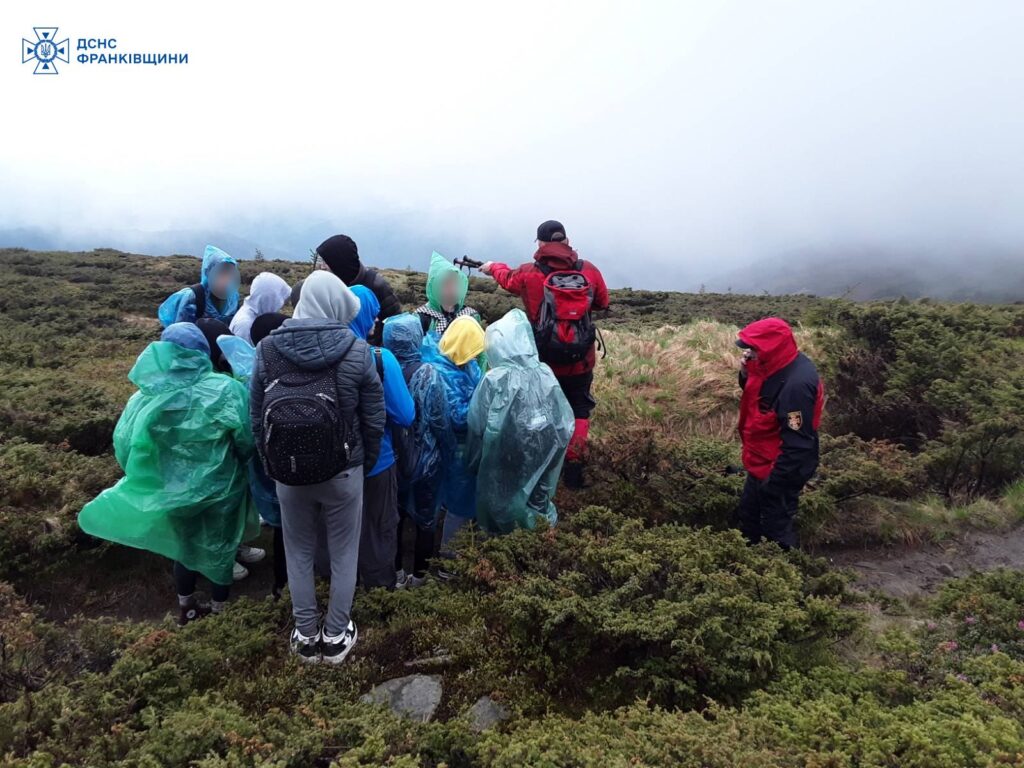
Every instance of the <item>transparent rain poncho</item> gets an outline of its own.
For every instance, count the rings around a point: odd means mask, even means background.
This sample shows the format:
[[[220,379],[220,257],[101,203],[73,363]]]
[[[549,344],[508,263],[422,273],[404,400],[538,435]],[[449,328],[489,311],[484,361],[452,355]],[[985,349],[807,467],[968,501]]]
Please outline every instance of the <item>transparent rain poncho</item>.
[[[518,528],[533,529],[541,517],[553,525],[558,519],[553,500],[566,448],[575,428],[573,413],[551,369],[539,361],[532,328],[523,310],[514,309],[486,329],[487,353],[490,367],[471,401],[467,422],[466,455],[469,469],[477,474],[477,521],[483,529],[492,533],[506,533]]]
[[[428,516],[415,522],[421,527],[430,527],[435,523],[438,510],[443,504],[450,514],[463,517],[475,517],[475,480],[468,472],[465,461],[466,420],[470,399],[480,380],[480,368],[473,358],[459,366],[439,350],[435,335],[429,333],[423,340],[423,364],[415,373],[410,384],[410,390],[419,410],[417,418],[417,436],[421,438],[420,479],[434,490],[434,504],[431,510],[418,510],[417,514]],[[460,330],[464,325],[457,328],[452,343],[458,347],[460,355],[471,356],[480,352],[471,345],[460,344]],[[475,320],[466,318],[467,322],[476,324]]]
[[[248,474],[251,493],[260,517],[268,524],[276,528],[281,528],[281,513],[276,491],[276,484],[266,473],[258,456],[255,452],[249,463]],[[256,349],[244,339],[231,335],[222,335],[217,338],[217,344],[231,367],[233,375],[246,385],[246,397],[248,402],[248,383],[252,375],[255,363]]]
[[[140,355],[128,377],[140,390],[130,398],[114,432],[114,453],[126,476],[85,506],[79,516],[79,525],[87,534],[165,556],[219,584],[231,584],[236,550],[240,542],[258,536],[259,522],[249,491],[247,466],[254,449],[245,387],[233,378],[213,372],[208,353],[165,341],[152,342]]]

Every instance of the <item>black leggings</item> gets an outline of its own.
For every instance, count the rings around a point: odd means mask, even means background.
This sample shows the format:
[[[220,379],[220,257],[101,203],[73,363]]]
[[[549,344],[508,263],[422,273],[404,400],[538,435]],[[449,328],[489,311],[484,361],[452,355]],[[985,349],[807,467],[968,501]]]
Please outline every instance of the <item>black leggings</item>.
[[[274,589],[279,592],[287,583],[287,573],[286,558],[283,534],[283,527],[273,527],[273,557],[274,579]]]
[[[173,574],[178,595],[183,596],[189,596],[194,593],[196,586],[198,573],[188,569],[179,562],[174,562]],[[211,598],[217,602],[227,602],[230,592],[230,585],[219,585],[211,582]]]
[[[399,491],[399,510],[400,516],[397,531],[397,544],[395,564],[395,571],[403,570],[403,535],[406,523],[415,524],[414,560],[413,575],[419,578],[423,577],[428,569],[428,561],[435,555],[436,527],[422,528],[414,523],[406,508],[409,498],[408,491]],[[431,508],[433,503],[433,494],[428,483],[418,483],[414,486],[413,495],[413,502],[420,510]]]

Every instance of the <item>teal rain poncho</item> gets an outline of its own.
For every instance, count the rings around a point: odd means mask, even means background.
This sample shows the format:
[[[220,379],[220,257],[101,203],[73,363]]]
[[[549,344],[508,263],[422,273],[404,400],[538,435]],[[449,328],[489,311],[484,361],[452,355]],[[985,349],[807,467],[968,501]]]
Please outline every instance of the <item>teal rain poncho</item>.
[[[237,261],[230,255],[213,245],[206,245],[201,268],[200,283],[206,290],[206,304],[204,317],[212,318],[230,325],[239,307],[239,275]],[[186,287],[169,296],[158,308],[158,318],[164,328],[176,322],[196,322],[196,310],[195,295],[190,287]],[[209,288],[214,273],[226,269],[234,270],[234,281],[228,295],[219,305]]]
[[[540,517],[552,524],[558,519],[553,499],[566,449],[574,430],[574,416],[557,380],[549,367],[539,361],[532,328],[523,310],[514,309],[486,329],[487,353],[491,367],[473,396],[468,413],[466,451],[469,469],[477,474],[477,521],[489,533],[507,533],[517,528],[533,529]]]
[[[85,506],[79,516],[80,529],[94,536],[166,556],[218,584],[231,584],[236,550],[241,541],[258,536],[258,518],[249,493],[247,464],[254,450],[245,387],[231,377],[213,372],[209,355],[165,340],[151,343],[140,355],[128,377],[140,390],[131,397],[114,431],[114,453],[126,476]]]

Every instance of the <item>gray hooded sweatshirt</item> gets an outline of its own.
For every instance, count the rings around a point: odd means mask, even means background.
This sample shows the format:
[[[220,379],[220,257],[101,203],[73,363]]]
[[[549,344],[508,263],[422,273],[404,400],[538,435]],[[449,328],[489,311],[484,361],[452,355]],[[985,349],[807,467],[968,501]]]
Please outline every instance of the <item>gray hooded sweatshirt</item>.
[[[340,279],[327,271],[313,273],[306,281],[294,316],[259,343],[250,385],[250,417],[257,448],[262,453],[262,422],[264,393],[268,383],[262,352],[265,345],[270,344],[298,371],[318,372],[328,368],[334,369],[342,418],[349,426],[350,462],[348,468],[362,465],[368,470],[376,463],[385,426],[386,414],[381,383],[368,345],[349,330],[348,324],[359,311],[359,300]]]

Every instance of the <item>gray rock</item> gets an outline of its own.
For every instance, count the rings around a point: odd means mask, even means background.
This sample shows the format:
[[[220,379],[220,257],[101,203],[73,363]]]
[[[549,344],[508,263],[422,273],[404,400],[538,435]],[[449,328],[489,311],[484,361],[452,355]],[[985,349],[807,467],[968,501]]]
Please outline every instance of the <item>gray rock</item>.
[[[387,681],[375,687],[371,691],[360,698],[361,702],[386,705],[395,713],[414,721],[424,723],[431,720],[441,700],[443,691],[440,676],[415,674]]]
[[[489,696],[483,696],[475,702],[473,706],[467,712],[470,722],[471,729],[476,732],[481,732],[493,727],[510,716],[508,710]]]
[[[948,577],[951,577],[955,575],[954,569],[950,565],[946,563],[941,563],[935,568],[939,573]]]

